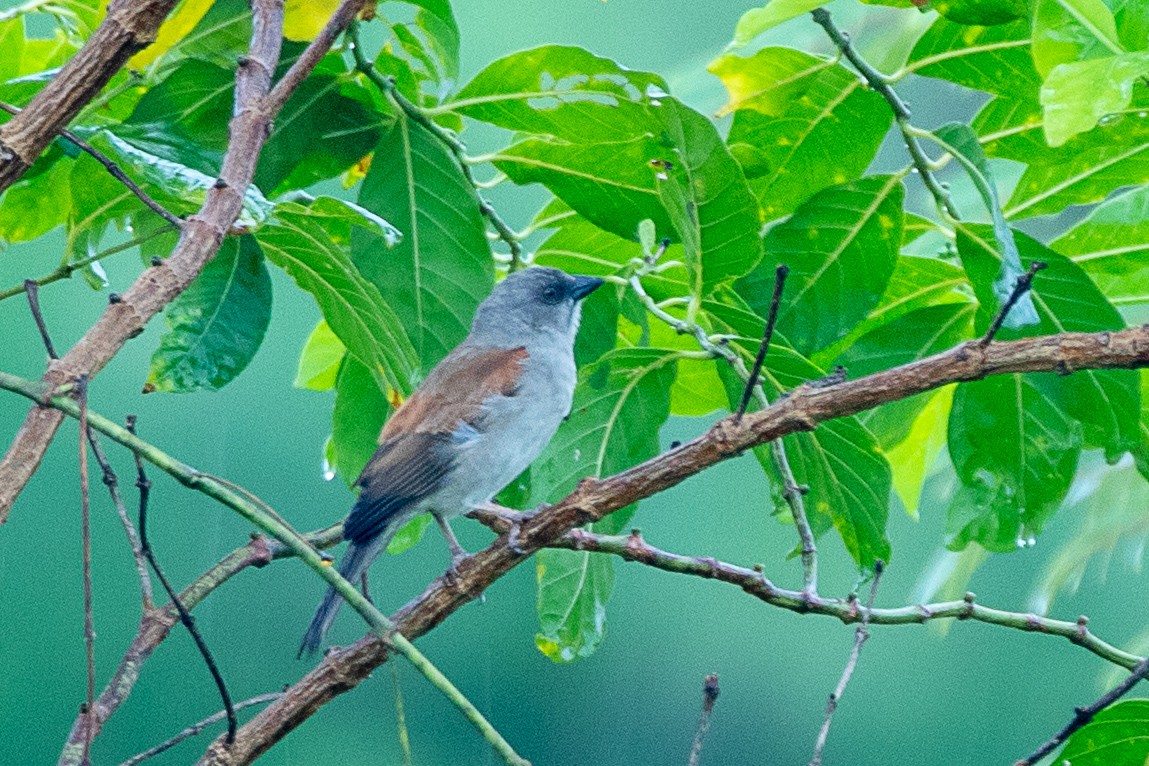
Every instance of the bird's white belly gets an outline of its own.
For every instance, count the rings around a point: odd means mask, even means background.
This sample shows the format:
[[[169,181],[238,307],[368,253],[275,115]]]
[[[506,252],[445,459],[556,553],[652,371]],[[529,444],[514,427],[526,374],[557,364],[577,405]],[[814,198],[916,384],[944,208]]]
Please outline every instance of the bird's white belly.
[[[459,451],[449,485],[429,499],[428,508],[448,517],[461,515],[477,505],[489,501],[523,471],[542,453],[570,409],[576,377],[573,359],[563,360],[559,364],[531,366],[525,371],[515,396],[500,398],[492,402],[483,420],[485,430],[479,433]]]

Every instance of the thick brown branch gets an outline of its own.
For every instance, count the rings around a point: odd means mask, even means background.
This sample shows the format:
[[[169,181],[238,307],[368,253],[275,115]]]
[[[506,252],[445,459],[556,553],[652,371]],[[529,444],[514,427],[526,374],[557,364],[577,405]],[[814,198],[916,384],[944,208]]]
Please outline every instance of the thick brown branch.
[[[529,555],[563,538],[570,530],[671,487],[721,461],[784,435],[814,428],[820,422],[852,414],[954,382],[977,380],[989,375],[1028,372],[1061,372],[1091,368],[1133,368],[1149,366],[1149,328],[1137,328],[1114,332],[1046,336],[980,347],[975,341],[909,365],[825,387],[802,386],[768,408],[746,415],[738,425],[726,417],[699,438],[608,479],[585,479],[569,497],[523,521],[514,551],[504,537],[463,564],[452,583],[438,577],[420,596],[398,611],[393,619],[400,633],[412,640],[428,632]],[[237,766],[250,763],[330,700],[357,685],[389,657],[386,645],[368,636],[342,652],[331,653],[282,697],[242,727],[231,749],[215,743],[200,761],[201,766]],[[1128,668],[1141,659],[1099,643],[1084,626],[1033,618],[1022,628],[1062,635]],[[944,605],[951,615],[991,621],[1002,613],[970,603]],[[851,622],[843,607],[833,607],[825,599],[797,599],[808,612],[821,607]],[[922,622],[942,614],[925,615],[912,608],[903,614],[891,615],[889,622]],[[871,622],[880,622],[875,609]]]
[[[160,26],[178,0],[112,0],[103,21],[81,49],[33,99],[22,112],[0,128],[0,193],[19,180],[57,133],[66,126],[104,87],[132,55],[153,42]]]

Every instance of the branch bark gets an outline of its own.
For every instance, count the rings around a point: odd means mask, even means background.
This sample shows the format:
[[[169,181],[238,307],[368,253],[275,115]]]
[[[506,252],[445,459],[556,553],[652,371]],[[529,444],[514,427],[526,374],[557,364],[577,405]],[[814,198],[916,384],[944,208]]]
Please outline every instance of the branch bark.
[[[745,416],[738,424],[726,417],[697,439],[607,479],[585,479],[569,497],[523,521],[515,549],[507,545],[505,536],[464,563],[451,582],[440,576],[392,618],[400,634],[413,640],[431,630],[466,603],[479,597],[487,586],[541,548],[554,543],[575,528],[673,486],[719,462],[787,434],[815,428],[819,422],[852,414],[951,383],[975,380],[994,374],[1033,372],[1063,373],[1088,368],[1135,368],[1149,366],[1149,327],[1114,332],[1062,334],[980,346],[974,341],[926,359],[880,373],[824,387],[802,386],[767,408]],[[242,727],[230,748],[217,739],[199,761],[199,766],[233,766],[248,765],[333,698],[355,687],[390,656],[386,644],[369,635],[341,652],[333,652],[275,702]],[[1141,659],[1114,650],[1114,659],[1130,667]],[[1083,644],[1089,635],[1083,625],[1066,624]],[[901,621],[925,621],[910,610]],[[973,615],[979,606],[957,602],[963,608]],[[1043,630],[1046,626],[1036,618],[1031,630]]]
[[[109,5],[104,20],[81,49],[17,116],[0,127],[0,193],[20,179],[60,130],[65,128],[84,106],[88,104],[135,53],[152,43],[161,25],[178,0],[113,0]]]

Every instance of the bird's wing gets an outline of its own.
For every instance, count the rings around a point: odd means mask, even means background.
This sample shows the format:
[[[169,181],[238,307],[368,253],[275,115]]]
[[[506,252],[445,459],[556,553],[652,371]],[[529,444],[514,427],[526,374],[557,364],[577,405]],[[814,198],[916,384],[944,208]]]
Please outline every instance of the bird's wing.
[[[393,519],[440,488],[453,467],[455,454],[461,445],[480,436],[483,430],[484,405],[494,396],[514,396],[527,353],[524,348],[505,349],[462,346],[456,349],[434,368],[422,385],[388,420],[380,436],[380,445],[356,481],[363,490],[344,524],[344,539],[362,543],[380,534]]]

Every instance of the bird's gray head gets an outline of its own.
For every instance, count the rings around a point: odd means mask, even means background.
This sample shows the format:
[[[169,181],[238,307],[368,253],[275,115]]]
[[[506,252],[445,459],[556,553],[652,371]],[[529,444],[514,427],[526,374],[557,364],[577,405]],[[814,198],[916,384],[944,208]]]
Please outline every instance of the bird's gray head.
[[[508,275],[478,307],[471,329],[471,338],[478,342],[502,345],[527,343],[539,335],[557,335],[568,339],[572,345],[579,324],[582,300],[602,284],[603,280],[597,277],[573,276],[555,268],[534,266]]]

